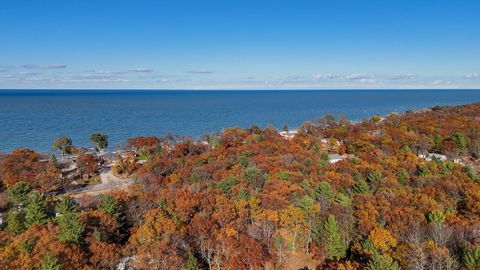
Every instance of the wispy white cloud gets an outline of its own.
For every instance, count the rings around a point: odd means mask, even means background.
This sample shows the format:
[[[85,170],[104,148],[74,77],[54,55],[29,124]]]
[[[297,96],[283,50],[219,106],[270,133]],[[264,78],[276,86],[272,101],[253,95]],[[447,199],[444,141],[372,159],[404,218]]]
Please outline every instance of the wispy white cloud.
[[[352,73],[354,74],[347,75],[343,78],[347,80],[357,81],[362,80],[374,79],[374,75],[367,74],[361,73]]]
[[[19,75],[24,76],[31,76],[38,75],[41,73],[35,72],[22,72],[18,73]]]
[[[376,76],[371,74],[358,73],[346,74],[348,75],[340,74],[333,74],[327,73],[329,74],[318,74],[314,75],[312,79],[315,81],[320,81],[318,82],[326,81],[353,82],[365,84],[366,83],[373,83],[377,82],[377,80]]]
[[[418,76],[417,74],[409,73],[407,74],[397,74],[392,76],[388,76],[388,79],[391,80],[400,80],[398,81],[405,80],[413,80],[418,78]]]
[[[196,70],[191,70],[187,71],[187,73],[198,74],[211,74],[214,72],[209,70],[203,69],[194,69]]]
[[[452,84],[452,82],[448,80],[438,79],[440,80],[434,80],[431,84],[435,86],[447,86]]]
[[[348,83],[348,85],[357,84],[355,83],[362,84],[389,83],[398,83],[410,81],[418,79],[418,74],[408,73],[404,74],[386,75],[382,75],[362,73],[338,74],[327,73],[325,74],[317,74],[312,77],[312,80],[321,83],[335,83]]]
[[[129,72],[138,73],[150,73],[154,71],[153,69],[145,68],[137,68],[133,69],[130,69]]]
[[[72,75],[55,77],[55,80],[64,83],[102,83],[123,82],[127,82],[131,81],[126,78],[116,76],[108,75],[103,75],[85,74],[83,75]]]
[[[87,71],[79,72],[77,73],[80,74],[97,74],[104,75],[115,76],[127,74],[129,72],[124,71],[120,71],[102,70],[85,70]]]
[[[470,79],[480,79],[480,73],[472,73],[465,75],[465,78]]]
[[[313,76],[313,79],[317,81],[330,80],[332,80],[340,78],[340,75],[332,74],[317,74]]]
[[[50,64],[46,65],[30,64],[24,64],[26,65],[21,65],[22,68],[31,69],[65,69],[67,66],[64,64]]]
[[[164,77],[163,78],[159,78],[154,80],[154,82],[161,83],[169,83],[171,84],[176,83],[180,83],[187,82],[188,80],[184,78],[165,77]]]
[[[10,71],[15,68],[12,66],[0,65],[0,73],[2,73]]]
[[[228,77],[222,76],[203,76],[199,75],[216,73],[206,69],[199,69],[170,74],[160,74],[155,70],[143,67],[123,70],[99,70],[95,69],[75,71],[71,69],[65,71],[63,65],[24,65],[22,70],[17,68],[20,66],[10,67],[0,66],[0,88],[14,87],[53,88],[69,87],[76,88],[142,88],[195,89],[364,89],[369,88],[373,89],[436,88],[477,88],[480,77],[480,73],[472,73],[461,76],[420,76],[414,73],[394,74],[379,74],[363,72],[349,73],[321,73],[310,75],[300,73],[280,76],[269,76],[257,74],[253,76],[238,74],[232,74]],[[47,71],[42,69],[53,69]],[[191,74],[200,74],[196,76]]]

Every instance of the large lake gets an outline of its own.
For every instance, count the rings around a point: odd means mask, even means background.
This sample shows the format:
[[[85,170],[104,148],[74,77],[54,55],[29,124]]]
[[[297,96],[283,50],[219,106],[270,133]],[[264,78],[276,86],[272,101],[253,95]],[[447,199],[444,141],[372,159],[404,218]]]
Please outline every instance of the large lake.
[[[291,127],[296,127],[306,120],[311,120],[329,113],[337,115],[342,114],[353,120],[359,120],[377,114],[385,115],[391,112],[401,112],[439,105],[456,105],[476,102],[480,101],[480,90],[338,90],[240,91],[143,91],[130,90],[126,91],[60,90],[0,90],[0,152],[6,152],[16,148],[25,147],[44,152],[52,151],[51,142],[61,134],[71,137],[75,145],[90,146],[89,138],[92,133],[99,132],[108,134],[110,138],[110,145],[121,144],[129,137],[151,135],[163,135],[167,133],[197,137],[208,132],[216,132],[231,126],[250,127],[253,123],[263,127],[271,123],[280,129],[286,122]]]

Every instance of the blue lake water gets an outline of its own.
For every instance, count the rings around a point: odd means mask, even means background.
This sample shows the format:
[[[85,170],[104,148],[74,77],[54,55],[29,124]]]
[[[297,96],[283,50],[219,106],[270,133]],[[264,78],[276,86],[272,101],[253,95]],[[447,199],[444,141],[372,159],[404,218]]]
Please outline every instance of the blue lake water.
[[[237,91],[170,91],[160,90],[156,91],[68,90],[0,90],[0,152],[7,152],[16,148],[25,147],[44,152],[52,151],[51,142],[61,134],[71,137],[75,145],[90,146],[89,138],[92,133],[99,132],[108,134],[110,138],[110,145],[121,144],[129,137],[151,135],[163,136],[167,133],[197,137],[208,132],[216,132],[231,126],[250,127],[253,123],[263,127],[271,123],[280,129],[286,122],[291,127],[299,126],[303,121],[311,120],[329,113],[337,115],[342,114],[353,120],[359,120],[377,114],[385,115],[391,112],[401,112],[439,105],[457,105],[480,101],[480,90],[339,90]]]

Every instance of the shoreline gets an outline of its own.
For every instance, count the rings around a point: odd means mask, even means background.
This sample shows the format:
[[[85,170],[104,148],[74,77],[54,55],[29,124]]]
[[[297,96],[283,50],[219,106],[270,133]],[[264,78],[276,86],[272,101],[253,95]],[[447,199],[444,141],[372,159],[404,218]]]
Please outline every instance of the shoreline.
[[[229,127],[249,128],[253,123],[263,128],[272,122],[279,130],[284,123],[296,128],[306,121],[311,121],[330,112],[337,116],[344,114],[354,124],[376,115],[385,116],[391,113],[400,113],[424,111],[435,106],[456,106],[480,101],[480,90],[464,90],[471,94],[460,95],[452,90],[441,92],[422,92],[407,90],[384,92],[378,90],[368,89],[365,96],[356,90],[335,90],[303,91],[289,90],[233,91],[224,90],[217,97],[218,90],[208,91],[160,91],[98,90],[45,90],[52,94],[42,94],[41,90],[13,91],[22,92],[18,98],[14,95],[4,97],[4,111],[0,110],[0,115],[4,115],[5,132],[0,132],[0,140],[5,144],[0,146],[0,153],[8,153],[15,149],[28,148],[44,154],[52,153],[51,142],[60,135],[72,136],[74,145],[90,145],[87,138],[92,132],[101,132],[110,136],[110,145],[123,145],[127,138],[142,136],[164,136],[174,131],[177,137],[186,136],[198,140],[205,134],[213,134]],[[39,107],[29,112],[31,106],[41,101],[56,100],[51,105],[56,107],[58,100],[66,104],[78,102],[80,107],[71,109],[67,106],[60,111],[66,116],[59,115],[59,120],[54,119],[60,114],[46,112],[37,117]],[[129,109],[142,109],[139,119],[149,119],[146,121],[138,121],[122,111]],[[168,108],[158,111],[157,103],[165,100],[174,102]],[[430,98],[442,96],[426,101],[416,101],[416,97]],[[177,105],[183,105],[184,100],[189,102],[187,107],[177,109]],[[125,123],[115,124],[116,118],[124,119]],[[141,107],[143,100],[151,105],[146,108]],[[18,103],[18,109],[11,106],[12,101]],[[53,124],[48,121],[43,123],[46,118],[58,123]],[[99,126],[99,130],[91,130],[92,126]],[[250,109],[244,110],[246,105],[251,105]],[[104,103],[113,100],[112,105]],[[108,122],[103,121],[103,113]],[[378,98],[373,104],[369,101]],[[219,103],[215,103],[216,96]],[[358,99],[358,104],[353,103]],[[66,91],[72,94],[64,94]]]
[[[425,107],[420,109],[412,110],[408,110],[400,112],[393,111],[385,115],[379,115],[382,119],[386,117],[391,114],[395,114],[402,115],[408,113],[421,113],[431,111],[433,107],[437,106],[439,105],[435,105],[431,107]],[[292,139],[298,132],[299,127],[289,128],[288,131],[284,131],[281,129],[275,128],[281,136],[287,139]],[[9,153],[14,150],[26,148],[36,152],[43,156],[46,158],[54,154],[57,158],[61,158],[61,155],[59,155],[58,151],[42,152],[31,148],[25,147],[13,149],[9,152],[0,152],[0,155]],[[124,149],[124,145],[120,145],[123,146],[115,150],[111,149],[107,149],[101,152],[100,156],[111,154],[116,154],[120,155],[127,150]],[[180,138],[185,137],[189,137],[196,141],[202,141],[201,138],[203,136],[197,136],[193,137],[182,135],[174,135],[172,136]],[[350,123],[354,125],[366,120],[370,118],[362,118],[362,120],[350,120],[349,118]],[[225,129],[234,128],[236,127],[234,126],[221,129],[220,131],[208,133],[209,134],[217,134],[222,133]],[[472,103],[457,105],[451,105],[439,106],[441,107],[462,106],[466,105],[475,104],[476,102]],[[79,146],[75,146],[80,148],[87,149],[88,153],[92,151],[93,147]],[[154,137],[161,138],[162,136],[149,135],[137,136],[140,137],[150,136]],[[68,160],[74,158],[79,154],[68,157],[64,157]],[[314,121],[314,119],[310,120],[305,120],[304,122],[310,121]],[[369,117],[377,116],[377,114],[374,114]],[[128,138],[125,138],[124,143]],[[241,128],[244,129],[249,129],[247,128]]]

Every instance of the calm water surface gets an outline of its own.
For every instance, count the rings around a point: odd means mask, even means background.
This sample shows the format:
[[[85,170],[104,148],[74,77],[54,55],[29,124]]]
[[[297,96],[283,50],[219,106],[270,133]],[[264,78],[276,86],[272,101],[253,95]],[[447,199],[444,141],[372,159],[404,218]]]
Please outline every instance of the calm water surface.
[[[359,120],[377,114],[387,114],[391,112],[400,112],[439,105],[456,105],[480,101],[480,90],[365,90],[269,91],[140,91],[46,90],[0,90],[0,152],[6,152],[19,147],[27,147],[44,152],[52,151],[50,142],[60,135],[70,136],[76,145],[90,146],[89,136],[96,131],[110,135],[111,146],[123,143],[126,138],[136,136],[174,134],[198,137],[205,133],[219,131],[224,128],[233,126],[248,127],[255,123],[261,126],[272,124],[279,128],[286,123],[291,127],[299,126],[304,120],[312,120],[327,113],[342,114],[353,120]]]

